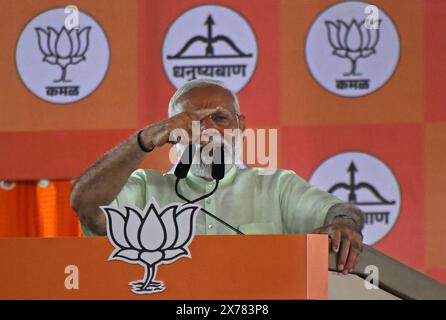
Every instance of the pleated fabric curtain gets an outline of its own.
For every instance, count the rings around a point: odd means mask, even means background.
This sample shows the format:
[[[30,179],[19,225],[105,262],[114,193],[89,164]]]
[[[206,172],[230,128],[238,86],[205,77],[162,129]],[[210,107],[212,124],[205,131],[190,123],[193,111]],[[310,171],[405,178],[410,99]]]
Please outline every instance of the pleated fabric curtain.
[[[70,181],[64,180],[51,181],[45,180],[37,181],[22,181],[18,182],[0,181],[0,237],[48,237],[71,236],[80,236],[82,235],[78,219],[69,206],[69,202],[72,185]]]

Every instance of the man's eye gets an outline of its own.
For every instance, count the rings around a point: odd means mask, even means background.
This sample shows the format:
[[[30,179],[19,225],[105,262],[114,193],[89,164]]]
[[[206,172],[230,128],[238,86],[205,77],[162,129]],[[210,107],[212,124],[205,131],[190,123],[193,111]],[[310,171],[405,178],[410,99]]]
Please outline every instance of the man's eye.
[[[224,116],[214,116],[214,120],[217,121],[225,121],[228,119]]]

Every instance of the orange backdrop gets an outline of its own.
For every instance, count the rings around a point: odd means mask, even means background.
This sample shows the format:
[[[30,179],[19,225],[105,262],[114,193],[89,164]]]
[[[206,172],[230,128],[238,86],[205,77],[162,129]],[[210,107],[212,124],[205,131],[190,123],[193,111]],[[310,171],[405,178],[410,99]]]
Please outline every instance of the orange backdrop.
[[[444,105],[444,95],[446,84],[446,36],[446,2],[439,0],[397,0],[372,2],[389,15],[397,27],[400,40],[400,59],[393,77],[376,92],[360,98],[345,98],[330,93],[316,82],[309,71],[305,59],[305,42],[309,28],[320,13],[339,0],[217,0],[211,2],[232,8],[247,20],[255,33],[258,49],[258,60],[254,74],[248,83],[239,93],[242,112],[247,116],[247,126],[258,128],[277,128],[279,137],[279,167],[293,169],[307,180],[324,159],[342,151],[359,150],[374,154],[390,166],[398,178],[403,199],[398,220],[389,234],[375,245],[379,250],[446,283],[446,230],[442,202],[446,189],[446,109]],[[165,35],[176,18],[189,9],[208,2],[200,0],[78,0],[70,2],[96,19],[105,31],[109,42],[111,60],[106,76],[94,93],[78,102],[61,106],[48,103],[31,94],[23,84],[16,70],[15,53],[17,41],[25,25],[35,16],[51,8],[64,7],[67,2],[55,0],[0,0],[0,18],[4,27],[0,29],[0,83],[2,90],[0,97],[0,199],[0,237],[42,236],[80,236],[79,223],[69,207],[70,181],[80,175],[94,160],[142,126],[166,118],[168,100],[175,90],[164,71],[161,54]],[[142,166],[165,171],[170,167],[167,157],[169,148],[165,147],[148,155]]]

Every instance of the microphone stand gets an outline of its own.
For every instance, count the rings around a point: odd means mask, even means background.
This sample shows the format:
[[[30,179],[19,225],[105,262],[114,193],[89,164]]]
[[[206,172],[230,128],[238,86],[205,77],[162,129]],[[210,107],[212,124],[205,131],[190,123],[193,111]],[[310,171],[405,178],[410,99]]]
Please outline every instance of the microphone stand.
[[[214,160],[218,155],[221,159],[221,163],[213,163],[212,168],[212,176],[215,180],[216,184],[214,188],[211,192],[192,201],[188,199],[179,193],[178,189],[179,181],[186,177],[192,163],[192,160],[196,150],[194,144],[189,144],[188,148],[184,151],[178,164],[174,171],[176,177],[175,190],[177,196],[188,203],[194,203],[204,199],[210,196],[216,192],[219,182],[224,176],[225,172],[224,163],[224,148],[222,145],[218,153],[214,154]],[[230,229],[240,235],[245,235],[243,233],[226,222],[203,208],[201,208],[201,211],[210,216]]]
[[[216,184],[214,188],[211,192],[191,201],[179,193],[178,188],[180,178],[177,177],[175,185],[175,191],[178,197],[179,197],[188,203],[194,203],[204,199],[210,196],[216,192],[219,182],[219,180],[216,180]],[[229,224],[223,220],[219,218],[205,209],[204,208],[200,208],[201,211],[210,216],[230,229],[240,235],[245,235],[244,233]]]

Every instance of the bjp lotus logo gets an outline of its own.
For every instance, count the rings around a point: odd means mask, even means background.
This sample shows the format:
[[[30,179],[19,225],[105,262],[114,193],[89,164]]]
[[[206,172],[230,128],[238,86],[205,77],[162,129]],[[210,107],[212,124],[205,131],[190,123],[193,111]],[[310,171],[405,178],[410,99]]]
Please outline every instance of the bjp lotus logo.
[[[325,21],[328,34],[328,40],[333,50],[332,54],[342,58],[346,58],[350,60],[351,64],[351,68],[349,72],[344,74],[343,76],[362,75],[356,71],[357,67],[357,61],[361,58],[366,58],[376,53],[376,46],[379,40],[379,29],[369,29],[365,28],[364,20],[358,23],[355,19],[351,19],[350,25],[340,19],[335,22],[329,21]]]
[[[89,34],[92,27],[86,27],[82,29],[75,29],[67,30],[64,25],[58,33],[53,27],[47,27],[47,30],[40,28],[35,29],[37,33],[39,49],[44,56],[43,61],[53,65],[58,65],[61,69],[61,78],[53,81],[55,82],[69,82],[71,81],[66,79],[67,71],[67,67],[70,65],[75,65],[87,59],[85,56],[89,46]]]
[[[115,248],[108,261],[119,260],[129,263],[142,265],[145,269],[144,279],[128,283],[132,288],[132,292],[138,294],[148,294],[164,291],[165,287],[163,281],[155,281],[158,265],[171,263],[182,257],[191,257],[188,247],[192,240],[195,233],[195,214],[200,207],[196,205],[175,203],[160,208],[153,198],[143,210],[127,206],[121,209],[110,207],[101,207],[107,218],[107,234],[110,241]]]

